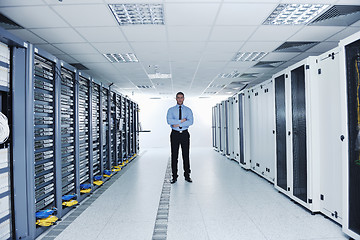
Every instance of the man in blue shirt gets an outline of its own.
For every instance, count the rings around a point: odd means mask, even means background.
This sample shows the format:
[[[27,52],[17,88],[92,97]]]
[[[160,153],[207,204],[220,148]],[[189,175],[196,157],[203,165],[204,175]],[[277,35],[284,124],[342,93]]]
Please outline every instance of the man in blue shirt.
[[[176,183],[178,175],[178,157],[179,147],[181,144],[183,163],[185,181],[192,182],[190,175],[191,170],[190,169],[189,151],[190,143],[190,135],[188,131],[189,126],[193,125],[193,114],[191,109],[183,105],[184,98],[184,94],[181,92],[177,92],[176,97],[177,105],[168,109],[167,116],[167,123],[171,126],[172,130],[170,137],[171,147],[171,157],[172,177],[171,184]]]

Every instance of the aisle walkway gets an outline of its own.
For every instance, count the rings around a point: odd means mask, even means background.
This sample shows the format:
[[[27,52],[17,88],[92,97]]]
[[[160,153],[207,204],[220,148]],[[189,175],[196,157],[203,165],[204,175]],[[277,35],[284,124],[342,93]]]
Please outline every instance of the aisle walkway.
[[[348,239],[341,231],[341,227],[333,222],[324,218],[321,214],[311,215],[308,211],[291,201],[285,196],[277,192],[271,184],[250,171],[245,171],[235,162],[227,159],[210,148],[192,148],[191,153],[191,166],[193,183],[188,183],[180,176],[177,182],[171,186],[167,233],[167,240],[283,240],[308,240],[312,239],[341,240]],[[169,149],[149,149],[142,152],[119,178],[94,201],[86,201],[80,207],[87,208],[78,216],[72,216],[68,218],[72,223],[66,228],[59,225],[53,228],[54,235],[47,234],[42,240],[53,239],[63,240],[74,239],[106,239],[151,240],[154,232],[154,226],[156,218],[167,165],[169,160]]]

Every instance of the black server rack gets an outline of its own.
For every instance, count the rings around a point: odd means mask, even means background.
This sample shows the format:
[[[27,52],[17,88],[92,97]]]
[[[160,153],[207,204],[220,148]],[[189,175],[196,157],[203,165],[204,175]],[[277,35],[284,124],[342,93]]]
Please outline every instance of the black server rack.
[[[100,119],[101,111],[100,97],[101,93],[101,87],[98,83],[92,82],[92,86],[91,90],[92,96],[91,101],[92,99],[92,116],[91,114],[92,120],[92,143],[93,149],[92,147],[93,153],[93,173],[94,179],[98,179],[98,180],[102,179],[103,166],[102,163],[102,150],[101,137],[100,139],[101,133],[100,129],[101,117]]]
[[[56,120],[55,111],[55,62],[49,60],[35,53],[33,61],[34,61],[33,90],[33,99],[34,115],[33,119],[34,149],[34,191],[35,212],[50,209],[56,209],[55,188],[56,183],[55,178],[55,171],[56,167],[55,160],[55,124]]]
[[[110,92],[110,158],[111,166],[113,167],[118,165],[117,162],[117,147],[116,140],[117,135],[116,128],[116,93],[114,92]]]
[[[354,233],[360,236],[360,189],[359,185],[360,181],[360,106],[359,102],[360,82],[359,72],[360,64],[360,39],[345,46],[346,64],[347,101],[348,121],[348,154],[347,175],[345,181],[347,181],[348,190],[348,205],[346,209],[348,218],[347,220],[348,224],[348,229]]]
[[[125,156],[126,160],[127,160],[129,156],[131,151],[130,148],[130,123],[129,125],[130,119],[130,103],[129,99],[125,99],[125,136],[126,134],[125,141]]]
[[[126,133],[127,135],[126,124],[126,112],[127,114],[126,107],[126,99],[125,97],[121,97],[121,120],[120,124],[121,132],[121,143],[122,149],[121,147],[122,160],[123,164],[126,159],[127,153],[127,140]]]
[[[286,140],[286,120],[285,97],[285,74],[275,78],[275,104],[276,126],[276,158],[277,180],[275,184],[287,192],[287,173]]]
[[[60,97],[61,131],[61,164],[62,168],[61,172],[62,178],[62,196],[76,194],[75,190],[76,176],[76,172],[75,165],[76,167],[75,150],[75,94],[75,72],[65,68],[66,67],[61,67],[61,92]]]
[[[102,158],[103,170],[111,170],[111,164],[109,156],[110,155],[109,146],[110,142],[109,141],[109,114],[108,109],[110,105],[109,100],[109,90],[104,87],[103,86],[101,90],[102,94],[102,98],[101,102],[102,108],[102,129],[102,149],[103,147],[102,154],[103,154]]]
[[[90,160],[90,132],[91,130],[89,126],[90,122],[89,116],[90,108],[90,104],[89,97],[90,91],[89,84],[90,84],[89,80],[82,76],[79,76],[78,83],[78,102],[79,136],[79,184],[92,184],[92,178],[91,180],[92,173],[90,169],[91,165]]]
[[[123,164],[122,163],[122,136],[121,121],[122,123],[121,116],[121,95],[117,94],[116,95],[116,118],[115,123],[116,141],[116,153],[117,165]]]
[[[135,154],[138,154],[139,152],[140,146],[139,131],[140,131],[139,126],[139,113],[140,111],[139,106],[136,102],[135,107],[135,120],[134,118],[135,126],[135,133],[136,141],[135,139],[136,145],[136,149]]]
[[[129,157],[133,156],[133,155],[135,152],[135,128],[134,124],[135,124],[134,118],[135,110],[134,103],[132,102],[130,102],[130,123],[129,121],[130,127],[130,155]]]
[[[305,66],[303,65],[291,71],[291,79],[292,113],[292,130],[293,152],[293,195],[305,202],[307,202],[307,151],[306,128],[306,113],[305,90]]]

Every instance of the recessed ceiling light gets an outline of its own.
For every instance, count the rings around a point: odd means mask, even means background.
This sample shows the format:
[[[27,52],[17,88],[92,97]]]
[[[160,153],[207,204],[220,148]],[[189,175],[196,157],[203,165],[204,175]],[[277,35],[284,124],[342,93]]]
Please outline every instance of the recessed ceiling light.
[[[164,25],[164,15],[163,4],[109,4],[109,6],[119,24],[121,25],[138,24],[159,24]]]
[[[241,76],[241,72],[240,74],[239,72],[235,70],[235,71],[230,72],[232,73],[221,73],[217,76],[220,78],[237,78]]]
[[[128,54],[103,54],[105,58],[109,61],[113,63],[114,62],[121,62],[125,63],[130,62],[139,62],[135,54],[131,53],[126,53]]]
[[[263,23],[265,25],[303,25],[308,23],[329,7],[329,5],[317,4],[279,4],[276,8],[270,15]]]
[[[171,78],[171,74],[164,74],[160,73],[156,73],[154,74],[148,74],[148,77],[151,79],[169,79]]]
[[[267,53],[263,52],[239,52],[233,57],[232,61],[258,61],[263,58],[263,57],[267,55]]]

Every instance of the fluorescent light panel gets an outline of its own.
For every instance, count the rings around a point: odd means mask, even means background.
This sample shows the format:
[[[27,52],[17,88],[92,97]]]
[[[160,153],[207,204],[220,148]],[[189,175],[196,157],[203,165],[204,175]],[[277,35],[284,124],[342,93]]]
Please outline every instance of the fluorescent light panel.
[[[130,62],[139,62],[135,54],[131,53],[126,53],[128,54],[103,54],[103,55],[106,59],[112,63],[117,62],[125,63]]]
[[[233,61],[258,61],[264,57],[268,54],[264,52],[238,52],[234,57],[232,60]]]
[[[304,25],[308,23],[329,7],[329,5],[317,4],[279,4],[277,7],[263,23],[265,25]]]
[[[109,4],[109,6],[119,24],[121,25],[140,24],[154,24],[159,25],[157,24],[164,25],[164,15],[163,4]]]
[[[148,74],[148,77],[151,79],[170,79],[172,77],[171,74],[164,74],[160,73],[156,73],[154,74]]]

